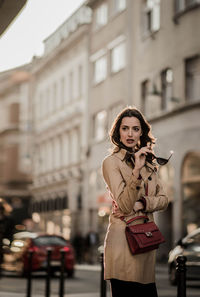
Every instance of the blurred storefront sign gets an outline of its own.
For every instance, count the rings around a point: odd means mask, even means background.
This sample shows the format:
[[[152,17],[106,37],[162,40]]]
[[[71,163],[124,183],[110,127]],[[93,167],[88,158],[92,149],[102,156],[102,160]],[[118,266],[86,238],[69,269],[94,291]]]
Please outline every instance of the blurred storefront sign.
[[[112,201],[110,197],[108,192],[106,192],[102,194],[97,197],[98,213],[99,216],[102,217],[103,217],[110,214],[110,210],[112,203]]]

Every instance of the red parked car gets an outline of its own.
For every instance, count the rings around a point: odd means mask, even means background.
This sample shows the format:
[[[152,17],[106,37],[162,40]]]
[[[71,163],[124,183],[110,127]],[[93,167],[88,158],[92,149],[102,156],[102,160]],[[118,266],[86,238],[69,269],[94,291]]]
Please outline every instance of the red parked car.
[[[46,270],[47,266],[47,250],[51,247],[51,258],[50,263],[52,275],[55,271],[59,271],[61,266],[61,249],[64,249],[65,253],[65,257],[64,261],[65,265],[65,270],[68,276],[71,277],[74,275],[74,271],[75,259],[74,250],[70,243],[61,236],[55,235],[40,235],[34,238],[28,238],[28,243],[27,243],[22,255],[23,268],[22,269],[24,274],[28,273],[29,267],[29,259],[28,255],[30,250],[34,251],[33,252],[32,261],[32,271],[39,271]]]

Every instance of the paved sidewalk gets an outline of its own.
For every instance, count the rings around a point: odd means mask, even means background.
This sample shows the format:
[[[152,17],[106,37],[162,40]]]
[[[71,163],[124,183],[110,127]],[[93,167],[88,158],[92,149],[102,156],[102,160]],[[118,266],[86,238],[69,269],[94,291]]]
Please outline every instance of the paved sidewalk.
[[[92,264],[94,265],[86,264],[76,264],[75,267],[75,269],[79,270],[100,271],[101,269],[101,265],[99,264]],[[96,292],[92,293],[85,293],[69,294],[65,294],[64,297],[100,297],[100,293],[99,292]],[[26,294],[18,293],[4,292],[0,291],[0,297],[26,297]],[[30,297],[44,297],[44,295],[32,294],[32,296]],[[53,294],[49,295],[52,297],[58,297],[58,293],[57,295]],[[5,274],[7,274],[6,272]]]
[[[76,264],[75,267],[75,269],[82,270],[96,271],[100,271],[101,269],[101,265],[99,264]]]
[[[100,293],[82,293],[80,294],[65,294],[64,297],[100,297]],[[3,297],[24,297],[26,296],[18,293],[14,293],[0,292],[0,296]],[[35,295],[35,294],[31,297],[44,297],[44,293],[43,295]],[[52,294],[49,296],[54,297],[58,297],[58,295],[52,295]]]

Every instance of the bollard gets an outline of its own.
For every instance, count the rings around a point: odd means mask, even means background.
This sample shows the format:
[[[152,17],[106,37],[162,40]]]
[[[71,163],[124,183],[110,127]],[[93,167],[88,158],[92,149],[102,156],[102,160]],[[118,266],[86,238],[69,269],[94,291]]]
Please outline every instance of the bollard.
[[[27,295],[25,296],[30,297],[31,297],[31,289],[32,273],[32,266],[33,250],[31,249],[29,249],[28,256],[28,267],[27,282]]]
[[[60,282],[59,293],[59,297],[64,297],[64,280],[65,264],[65,255],[66,251],[63,249],[60,250],[61,256],[61,263],[60,278]]]
[[[101,269],[101,273],[100,288],[100,297],[106,297],[106,286],[107,284],[105,280],[104,279],[104,256],[103,251],[100,255]]]
[[[178,256],[176,260],[177,262],[176,268],[177,272],[177,297],[186,297],[186,262],[187,258],[184,256]]]
[[[1,225],[0,226],[0,279],[2,276],[2,270],[3,256],[3,240],[2,236]]]
[[[47,251],[47,264],[46,279],[46,284],[45,293],[45,297],[49,297],[50,295],[50,280],[51,268],[50,264],[51,258],[52,249],[50,248],[48,248]]]

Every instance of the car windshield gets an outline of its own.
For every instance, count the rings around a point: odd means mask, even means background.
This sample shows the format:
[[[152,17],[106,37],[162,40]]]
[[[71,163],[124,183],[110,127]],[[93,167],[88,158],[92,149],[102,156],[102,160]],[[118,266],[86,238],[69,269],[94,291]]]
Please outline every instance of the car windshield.
[[[42,237],[35,238],[33,241],[36,246],[63,246],[67,244],[66,240],[60,237],[54,236],[40,236]]]
[[[186,238],[183,242],[185,245],[186,243],[187,249],[187,250],[191,251],[200,252],[200,234],[196,234],[196,235]]]
[[[200,242],[200,234],[195,234],[197,235],[187,238],[187,240],[185,240],[185,243],[190,244],[198,244],[199,246]]]

